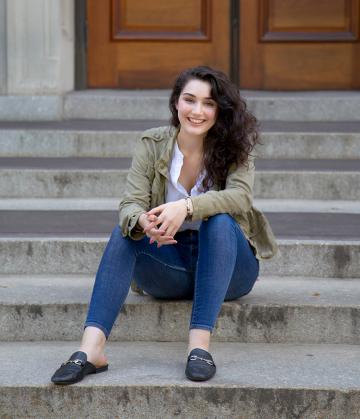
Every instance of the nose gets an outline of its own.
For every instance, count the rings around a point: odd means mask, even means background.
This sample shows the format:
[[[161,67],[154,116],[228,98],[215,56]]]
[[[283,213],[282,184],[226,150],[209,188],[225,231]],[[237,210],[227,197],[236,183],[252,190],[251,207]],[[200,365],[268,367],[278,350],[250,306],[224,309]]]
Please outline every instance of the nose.
[[[201,114],[202,112],[202,103],[199,101],[197,101],[194,106],[193,111],[194,114]]]

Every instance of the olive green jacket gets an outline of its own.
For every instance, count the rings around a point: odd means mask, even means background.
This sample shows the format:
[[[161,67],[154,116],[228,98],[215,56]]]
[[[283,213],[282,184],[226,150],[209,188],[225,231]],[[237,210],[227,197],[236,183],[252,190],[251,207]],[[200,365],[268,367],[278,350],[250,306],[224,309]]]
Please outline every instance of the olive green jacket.
[[[171,127],[161,127],[146,130],[138,141],[136,147],[131,168],[128,174],[124,196],[119,205],[119,223],[124,237],[128,236],[135,240],[143,238],[144,234],[141,228],[137,223],[138,219],[143,212],[165,203],[167,183],[169,177],[168,168],[171,161],[173,148],[177,137],[178,130]],[[247,165],[243,165],[238,167],[234,164],[230,169],[226,181],[225,190],[220,190],[216,184],[208,191],[198,196],[191,197],[193,208],[192,221],[201,220],[219,213],[228,213],[237,221],[245,235],[255,250],[256,257],[261,260],[271,258],[278,251],[275,239],[268,222],[262,213],[252,206],[252,191],[254,180],[254,165],[253,158],[250,158]]]

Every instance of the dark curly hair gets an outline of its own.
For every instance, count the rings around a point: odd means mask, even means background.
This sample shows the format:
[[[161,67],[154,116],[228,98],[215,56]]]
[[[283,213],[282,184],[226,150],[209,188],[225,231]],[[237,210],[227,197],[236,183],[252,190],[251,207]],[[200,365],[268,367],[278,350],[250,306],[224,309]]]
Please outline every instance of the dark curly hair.
[[[214,184],[219,185],[220,189],[224,189],[226,180],[230,166],[235,163],[237,165],[246,164],[250,154],[258,141],[258,124],[256,119],[247,109],[246,103],[241,97],[238,89],[223,72],[204,66],[185,69],[177,78],[174,84],[169,103],[171,114],[170,124],[177,128],[180,124],[176,107],[181,93],[188,82],[195,79],[208,82],[211,87],[211,96],[218,106],[218,113],[216,121],[212,128],[208,131],[203,144],[204,156],[203,165],[207,173],[201,186],[206,190]]]

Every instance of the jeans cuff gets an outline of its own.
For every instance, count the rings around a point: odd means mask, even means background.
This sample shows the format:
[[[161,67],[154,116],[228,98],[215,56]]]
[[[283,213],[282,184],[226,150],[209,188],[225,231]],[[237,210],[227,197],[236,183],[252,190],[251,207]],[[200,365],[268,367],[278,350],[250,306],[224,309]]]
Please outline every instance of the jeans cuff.
[[[213,327],[205,325],[197,324],[192,323],[189,328],[189,330],[194,329],[200,329],[210,331],[211,334],[213,330]]]
[[[110,332],[104,327],[100,324],[95,322],[90,321],[86,321],[84,325],[84,329],[89,326],[95,327],[99,329],[105,334],[106,340],[107,340],[110,334]]]

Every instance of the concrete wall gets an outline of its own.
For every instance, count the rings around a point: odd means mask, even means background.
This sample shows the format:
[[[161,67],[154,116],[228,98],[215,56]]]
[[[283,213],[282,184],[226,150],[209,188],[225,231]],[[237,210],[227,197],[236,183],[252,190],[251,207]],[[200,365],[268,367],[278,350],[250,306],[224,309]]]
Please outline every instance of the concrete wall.
[[[11,95],[37,95],[60,94],[74,89],[74,0],[0,0],[0,93]]]

